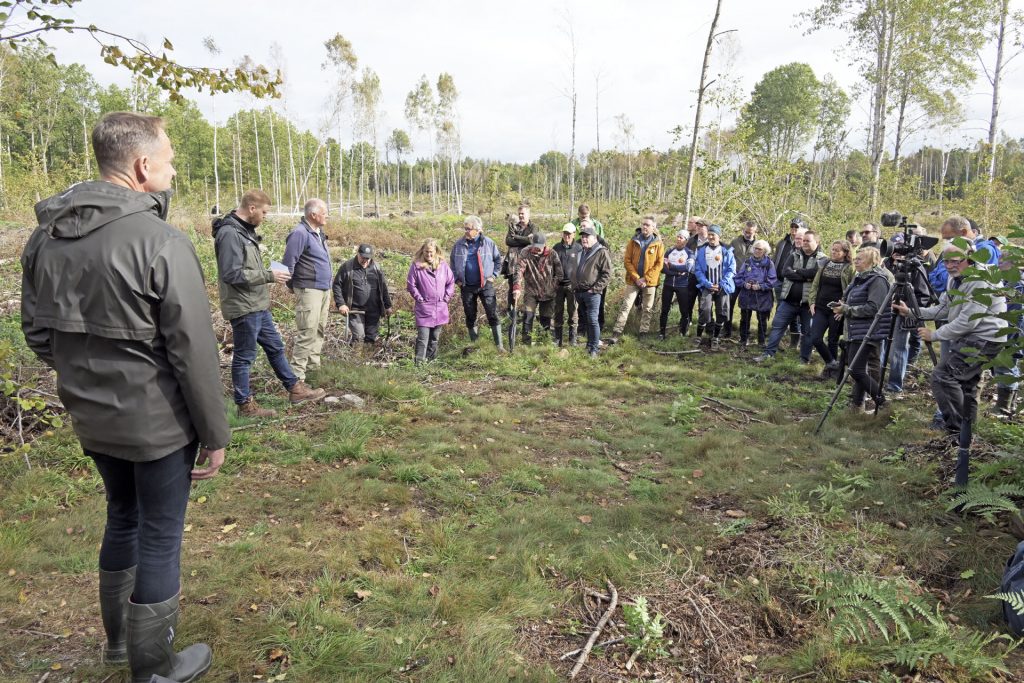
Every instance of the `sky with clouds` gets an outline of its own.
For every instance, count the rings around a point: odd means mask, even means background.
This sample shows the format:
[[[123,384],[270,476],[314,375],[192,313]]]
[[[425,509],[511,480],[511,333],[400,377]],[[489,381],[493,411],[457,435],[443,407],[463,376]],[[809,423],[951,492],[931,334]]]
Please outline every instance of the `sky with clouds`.
[[[436,0],[432,3],[391,0],[294,0],[287,2],[220,0],[178,0],[174,3],[85,0],[70,10],[78,21],[141,39],[156,48],[166,36],[175,46],[174,56],[185,64],[226,66],[246,55],[271,67],[274,53],[283,56],[286,100],[271,103],[306,129],[321,130],[328,115],[333,76],[320,68],[326,56],[323,42],[339,32],[351,41],[361,67],[374,68],[382,84],[383,131],[410,127],[404,118],[404,98],[424,73],[434,83],[441,72],[451,73],[458,89],[463,154],[470,157],[529,162],[551,148],[568,153],[571,128],[568,25],[572,25],[577,47],[577,152],[593,149],[599,122],[602,149],[623,145],[616,118],[623,113],[634,126],[633,148],[665,149],[673,144],[672,128],[692,125],[701,62],[715,3],[711,0],[589,0],[496,2],[483,0]],[[815,7],[813,0],[724,0],[718,30],[730,32],[712,68],[712,78],[721,72],[727,52],[744,99],[765,72],[794,60],[808,63],[820,79],[830,73],[847,92],[856,92],[862,81],[841,49],[847,38],[835,29],[809,34],[797,14]],[[958,145],[986,136],[991,95],[989,83],[981,77],[964,96],[968,119],[953,132],[923,131],[910,140],[911,150],[921,144]],[[84,63],[101,84],[127,84],[127,73],[101,63],[97,45],[85,35],[49,35],[60,61]],[[1006,76],[1000,128],[1013,137],[1024,137],[1024,114],[1015,105],[1024,95],[1024,62]],[[868,98],[861,96],[853,103],[851,143],[862,147]],[[216,99],[216,120],[241,107],[251,107],[251,98],[220,94]],[[208,118],[213,114],[212,97],[191,93]],[[202,45],[205,37],[212,36],[222,53],[212,58]],[[419,135],[412,140],[421,153],[429,148],[429,142]]]

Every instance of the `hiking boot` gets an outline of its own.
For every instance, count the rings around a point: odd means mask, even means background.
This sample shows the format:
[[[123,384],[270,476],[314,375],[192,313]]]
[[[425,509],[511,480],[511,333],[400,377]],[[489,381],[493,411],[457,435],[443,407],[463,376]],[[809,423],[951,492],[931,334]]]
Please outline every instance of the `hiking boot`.
[[[313,389],[304,383],[300,381],[293,386],[289,391],[289,400],[294,405],[303,403],[312,400],[318,400],[326,396],[326,391],[322,389]]]
[[[134,587],[136,571],[135,567],[119,571],[109,571],[99,570],[99,595],[101,616],[107,640],[102,652],[102,661],[107,664],[117,664],[127,662],[127,605]]]
[[[197,680],[209,669],[212,662],[212,654],[208,645],[201,643],[194,644],[177,653],[172,649],[179,613],[179,594],[166,601],[152,604],[138,604],[128,601],[127,616],[127,651],[132,683],[148,683],[154,675],[162,676],[179,683],[190,683]]]
[[[667,337],[666,332],[665,330],[661,330],[658,335],[658,339],[661,341],[665,341]]]
[[[765,353],[755,356],[752,360],[756,363],[762,363],[770,361],[773,359],[773,356]]]
[[[254,418],[272,418],[277,416],[276,410],[261,408],[252,396],[244,403],[236,405],[239,417]]]
[[[593,359],[598,357],[598,355],[599,355],[597,350],[593,350],[588,352],[589,357]]]
[[[710,343],[711,350],[719,350],[721,347],[721,339],[718,337],[713,337]]]

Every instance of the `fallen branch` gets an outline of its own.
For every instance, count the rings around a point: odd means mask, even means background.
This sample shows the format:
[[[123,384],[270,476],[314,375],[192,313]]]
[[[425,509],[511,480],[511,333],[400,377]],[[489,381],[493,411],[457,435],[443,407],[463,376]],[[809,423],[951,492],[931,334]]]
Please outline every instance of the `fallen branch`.
[[[295,415],[271,420],[266,420],[250,424],[232,428],[232,432],[240,431],[254,428],[271,424],[287,422],[308,418],[312,418],[325,415],[333,414],[335,411],[324,411],[319,413]]]
[[[652,352],[658,355],[662,355],[675,356],[693,354],[702,353],[702,349],[691,349],[693,350],[673,351],[654,351]]]
[[[614,639],[607,640],[594,646],[594,648],[598,649],[621,643],[625,640],[622,636]],[[568,659],[581,653],[583,648],[579,648],[565,654],[560,657],[560,661]]]
[[[599,636],[616,608],[618,603],[618,594],[617,590],[610,580],[606,580],[611,596],[610,605],[599,621],[584,647],[578,658],[576,663],[570,673],[569,679],[574,679],[578,674],[587,660],[592,649]]]
[[[708,396],[702,396],[703,400],[709,401],[717,404],[725,408],[739,412],[749,414],[756,414],[756,411],[735,406],[726,403],[718,399]]]
[[[662,484],[661,480],[655,477],[634,471],[628,468],[624,465],[613,460],[612,463],[613,467],[621,472],[647,480],[657,484]]]

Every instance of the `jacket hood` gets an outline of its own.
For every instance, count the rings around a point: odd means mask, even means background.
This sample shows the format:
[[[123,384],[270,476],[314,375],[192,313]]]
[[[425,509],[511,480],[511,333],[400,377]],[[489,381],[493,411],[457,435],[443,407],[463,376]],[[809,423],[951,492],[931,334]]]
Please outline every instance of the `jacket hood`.
[[[157,192],[139,192],[105,181],[88,181],[74,185],[64,192],[37,203],[35,209],[39,226],[53,238],[66,239],[78,239],[116,220],[129,215],[149,212],[166,221],[172,190]]]
[[[214,219],[212,223],[212,236],[216,236],[217,232],[222,228],[226,226],[230,226],[247,234],[254,234],[255,231],[249,229],[244,221],[236,215],[234,209],[223,216]],[[256,236],[257,241],[261,241],[262,237]]]

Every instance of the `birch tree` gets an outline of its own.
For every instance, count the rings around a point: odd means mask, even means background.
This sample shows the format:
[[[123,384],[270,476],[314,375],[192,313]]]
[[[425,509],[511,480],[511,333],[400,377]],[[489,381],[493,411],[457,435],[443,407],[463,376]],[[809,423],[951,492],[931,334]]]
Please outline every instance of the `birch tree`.
[[[338,180],[339,214],[344,216],[344,152],[342,123],[344,107],[350,92],[358,60],[351,43],[341,33],[336,33],[332,38],[324,42],[324,46],[327,52],[327,57],[321,66],[322,70],[334,70],[336,81],[332,90],[333,98],[333,108],[337,129],[339,151],[338,158]]]
[[[434,96],[434,91],[427,77],[423,75],[415,87],[407,95],[405,103],[405,116],[412,128],[423,133],[427,133],[431,145],[430,164],[430,189],[432,209],[437,212],[435,168],[434,135],[437,105]]]

